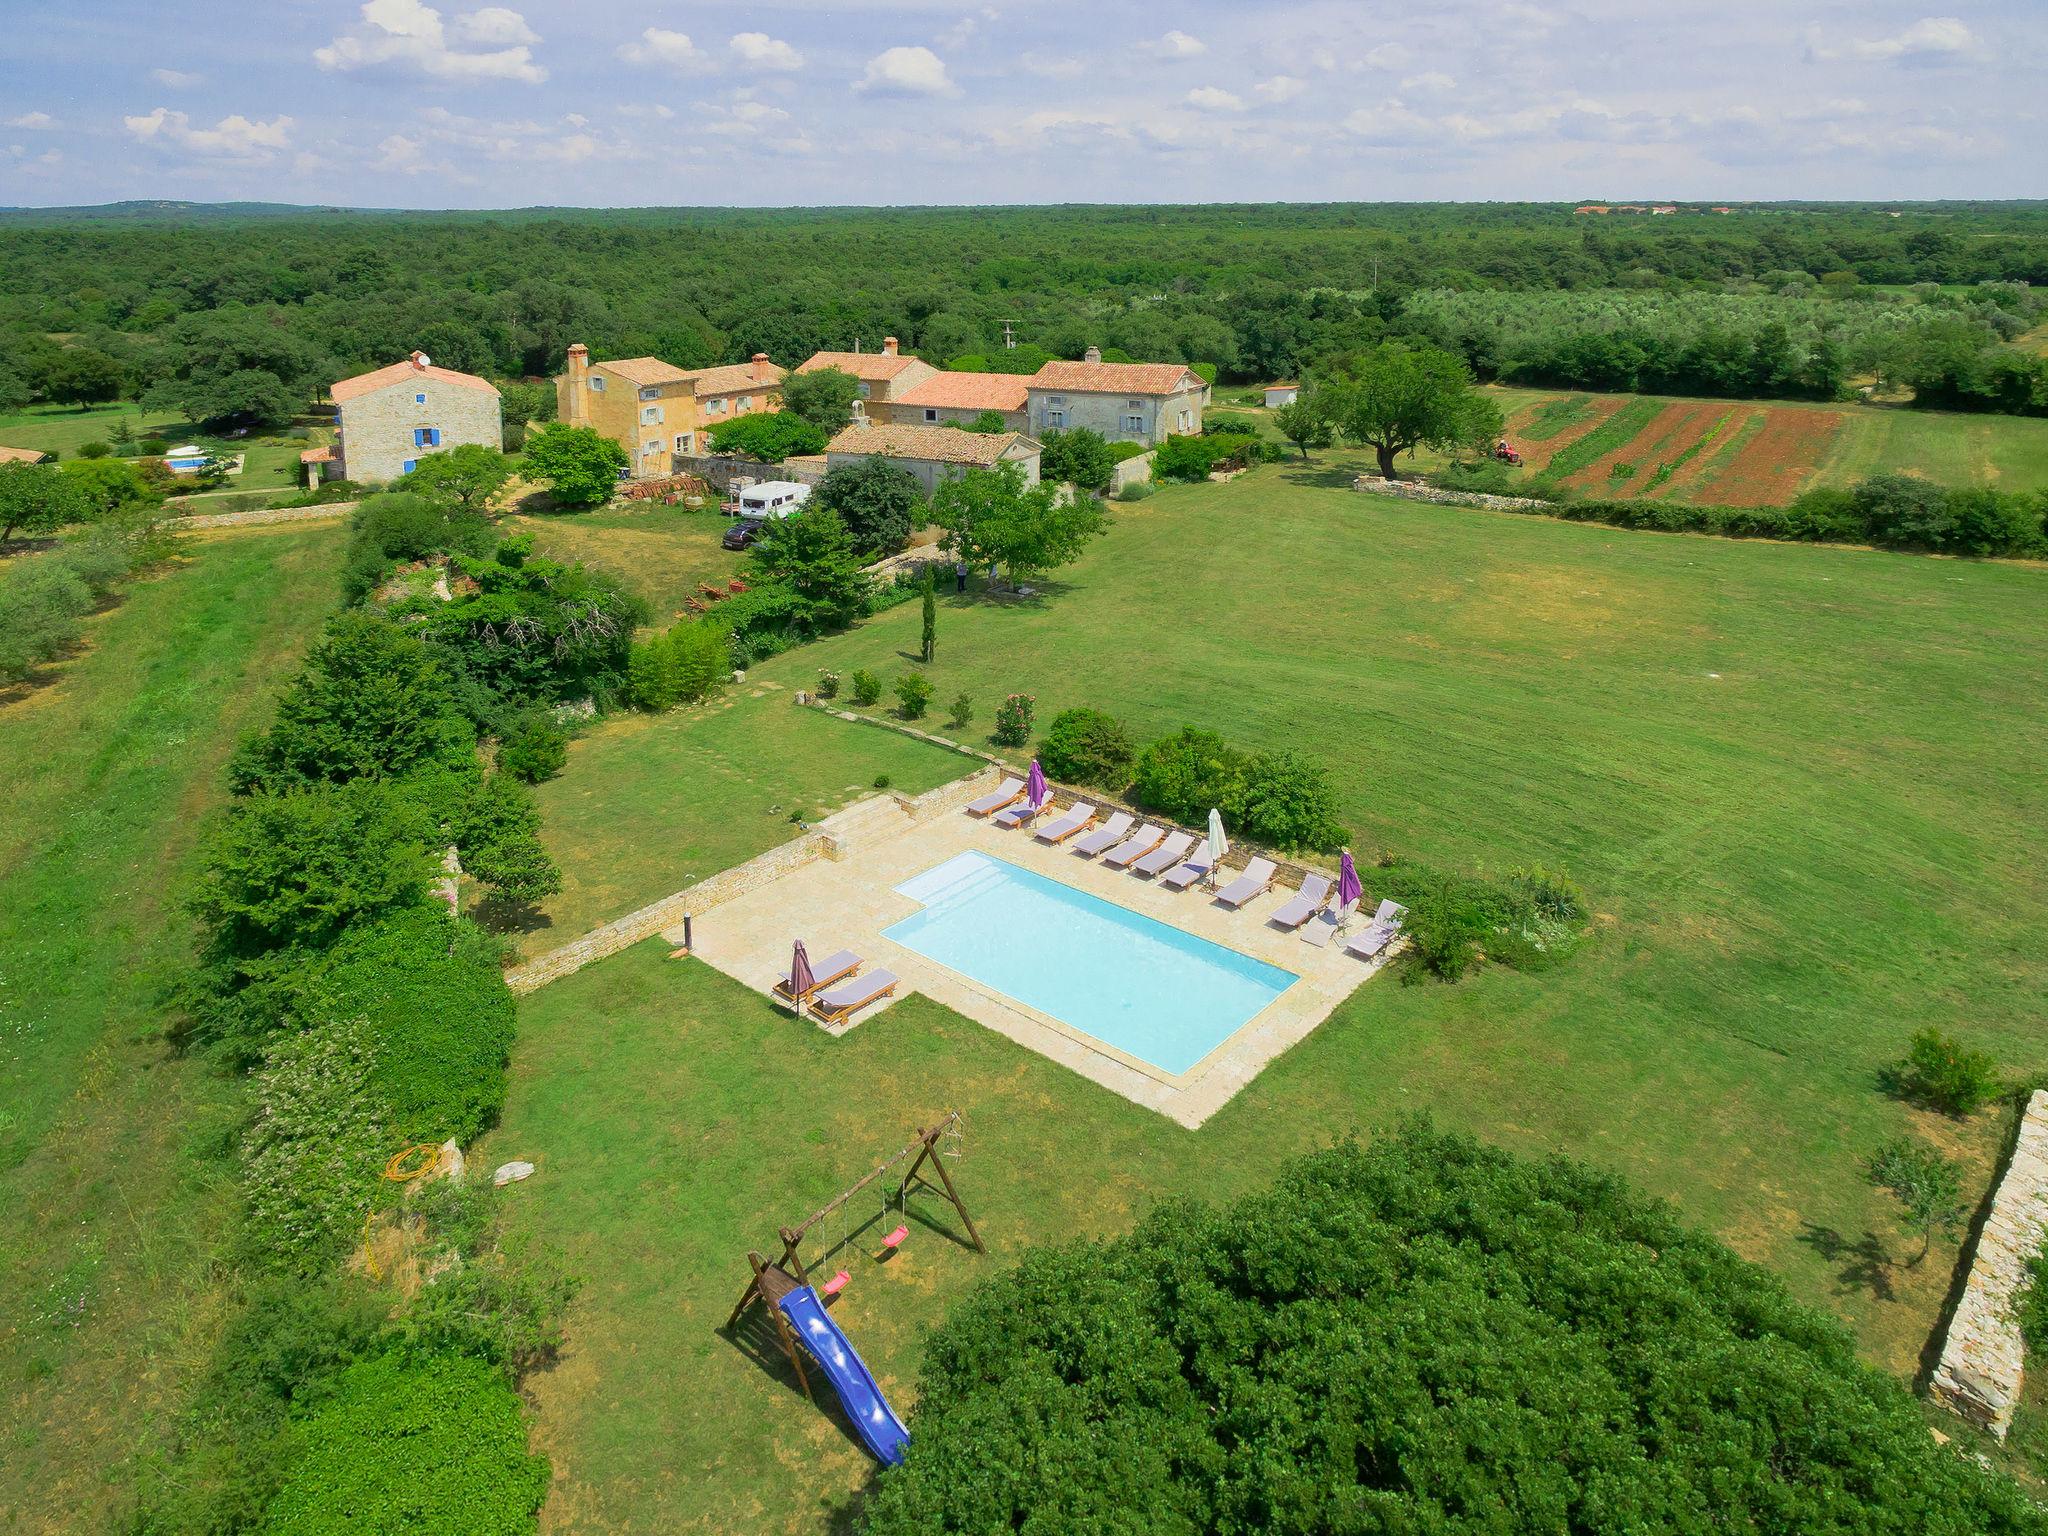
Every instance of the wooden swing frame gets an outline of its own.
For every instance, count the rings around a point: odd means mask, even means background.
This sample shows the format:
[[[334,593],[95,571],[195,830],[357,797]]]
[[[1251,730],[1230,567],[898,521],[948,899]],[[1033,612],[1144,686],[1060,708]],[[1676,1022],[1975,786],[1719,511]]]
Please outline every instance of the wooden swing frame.
[[[778,1302],[812,1280],[799,1249],[809,1231],[883,1176],[897,1163],[916,1154],[894,1190],[893,1202],[907,1214],[906,1197],[914,1187],[929,1190],[947,1200],[957,1212],[976,1253],[987,1254],[985,1246],[937,1148],[943,1136],[963,1129],[959,1110],[949,1110],[931,1126],[919,1128],[903,1147],[796,1225],[778,1228],[783,1253],[772,1262],[753,1249],[746,1254],[752,1276],[727,1320],[727,1332],[737,1327],[749,1307],[760,1300],[772,1320],[779,1344],[791,1360],[807,1398],[812,1395],[801,1351]],[[935,1184],[922,1173],[928,1163],[941,1181]]]

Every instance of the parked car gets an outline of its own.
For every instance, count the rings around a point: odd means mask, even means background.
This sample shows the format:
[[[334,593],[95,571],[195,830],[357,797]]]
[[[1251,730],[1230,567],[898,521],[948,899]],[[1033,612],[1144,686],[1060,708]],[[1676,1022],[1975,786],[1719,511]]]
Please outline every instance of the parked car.
[[[757,541],[765,528],[765,519],[749,517],[736,522],[727,530],[722,539],[722,546],[727,550],[744,551]]]

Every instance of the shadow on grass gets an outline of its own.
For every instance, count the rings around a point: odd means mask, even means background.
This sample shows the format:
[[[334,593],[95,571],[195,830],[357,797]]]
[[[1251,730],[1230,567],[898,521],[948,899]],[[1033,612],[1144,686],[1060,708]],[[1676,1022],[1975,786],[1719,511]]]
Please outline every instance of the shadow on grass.
[[[491,933],[526,935],[551,930],[554,925],[553,918],[530,903],[515,900],[493,893],[471,908],[469,915],[481,926]]]
[[[1839,1294],[1865,1290],[1876,1301],[1896,1300],[1891,1277],[1898,1264],[1883,1241],[1873,1232],[1867,1230],[1858,1238],[1853,1239],[1833,1228],[1807,1222],[1796,1240],[1813,1249],[1826,1263],[1840,1265],[1836,1275]]]
[[[1314,462],[1304,464],[1297,460],[1280,468],[1280,478],[1293,485],[1327,489],[1349,489],[1358,472],[1354,468]]]

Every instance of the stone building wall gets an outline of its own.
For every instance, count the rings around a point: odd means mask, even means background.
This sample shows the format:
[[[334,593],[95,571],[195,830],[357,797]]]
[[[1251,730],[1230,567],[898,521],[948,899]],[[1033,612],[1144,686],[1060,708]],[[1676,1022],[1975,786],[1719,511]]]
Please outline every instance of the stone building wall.
[[[341,452],[346,477],[362,484],[392,481],[404,473],[404,463],[469,443],[500,449],[503,441],[500,396],[495,392],[425,376],[397,382],[340,404]],[[438,448],[414,445],[414,430],[423,427],[438,427],[442,435]],[[415,398],[424,393],[424,404]]]

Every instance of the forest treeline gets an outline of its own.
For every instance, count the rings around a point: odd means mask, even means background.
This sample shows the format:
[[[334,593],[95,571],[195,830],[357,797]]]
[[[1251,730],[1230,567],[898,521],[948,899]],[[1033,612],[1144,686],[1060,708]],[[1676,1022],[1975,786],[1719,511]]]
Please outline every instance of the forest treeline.
[[[0,219],[0,404],[133,397],[214,421],[277,419],[335,377],[422,349],[447,365],[504,379],[552,374],[570,341],[587,341],[599,356],[653,353],[684,367],[742,359],[759,350],[788,365],[818,349],[876,345],[888,334],[933,360],[1004,359],[1005,331],[1036,353],[1075,357],[1090,343],[1138,357],[1215,364],[1226,382],[1288,377],[1391,336],[1431,340],[1460,352],[1479,376],[1587,388],[1830,397],[1861,373],[1913,387],[1922,404],[2024,411],[2048,410],[2048,365],[2013,339],[2037,320],[2048,277],[2048,204],[1945,204],[1904,208],[1785,207],[1661,218],[1578,216],[1552,205],[1412,205],[389,214],[211,210],[94,219],[17,213]]]

